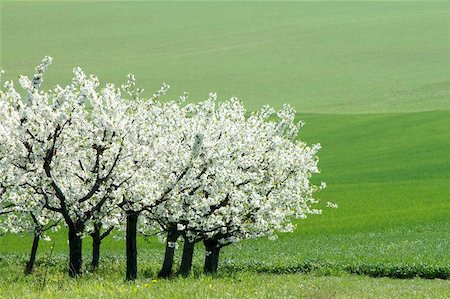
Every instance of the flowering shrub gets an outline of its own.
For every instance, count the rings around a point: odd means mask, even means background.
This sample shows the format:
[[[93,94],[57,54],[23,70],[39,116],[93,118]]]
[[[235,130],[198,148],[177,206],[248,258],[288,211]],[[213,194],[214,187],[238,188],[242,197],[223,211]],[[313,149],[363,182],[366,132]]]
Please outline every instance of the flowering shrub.
[[[45,57],[32,78],[21,76],[18,81],[27,96],[23,97],[14,89],[13,81],[6,81],[0,95],[0,192],[0,213],[6,214],[0,221],[0,228],[14,232],[39,231],[39,238],[45,228],[55,227],[60,221],[68,227],[69,253],[69,273],[73,276],[80,275],[82,266],[82,236],[89,233],[94,241],[92,267],[97,267],[101,242],[114,228],[125,229],[127,244],[127,279],[135,279],[137,274],[136,232],[165,233],[166,253],[160,276],[166,277],[171,275],[175,245],[181,235],[184,240],[184,251],[180,274],[187,275],[191,269],[194,244],[202,240],[206,246],[205,272],[216,272],[220,248],[240,240],[265,236],[274,239],[277,232],[290,232],[294,230],[293,219],[321,212],[312,206],[318,201],[312,195],[321,188],[310,183],[311,175],[318,172],[317,166],[319,145],[309,146],[297,138],[301,123],[294,123],[295,110],[286,104],[279,112],[268,106],[247,116],[243,103],[234,98],[218,104],[216,94],[210,94],[206,101],[195,104],[184,104],[187,94],[174,101],[161,102],[160,98],[167,92],[169,86],[165,84],[149,99],[142,97],[142,89],[136,88],[134,76],[128,75],[128,81],[119,87],[108,84],[101,88],[97,76],[88,76],[79,68],[74,68],[74,77],[71,84],[46,91],[41,90],[42,77],[53,59]]]

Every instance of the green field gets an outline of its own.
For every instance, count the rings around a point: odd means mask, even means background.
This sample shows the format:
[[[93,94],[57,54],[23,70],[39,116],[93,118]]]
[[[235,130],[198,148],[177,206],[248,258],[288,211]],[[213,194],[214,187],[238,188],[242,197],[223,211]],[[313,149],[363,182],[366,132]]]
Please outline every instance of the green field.
[[[235,95],[243,99],[251,110],[268,103],[276,105],[285,102],[295,105],[301,112],[332,113],[408,112],[450,109],[448,98],[448,81],[450,66],[450,2],[231,2],[140,2],[130,1],[108,2],[26,2],[1,0],[1,65],[14,76],[18,73],[26,73],[45,55],[51,55],[56,59],[46,83],[59,83],[69,80],[73,66],[80,66],[108,81],[121,82],[128,72],[133,72],[144,87],[150,92],[158,88],[161,82],[166,81],[172,85],[175,94],[188,90],[194,99],[202,99],[213,89],[223,98]]]
[[[128,72],[133,72],[149,96],[164,80],[173,86],[170,96],[175,97],[187,89],[194,101],[205,99],[209,91],[217,91],[222,100],[234,95],[242,99],[250,111],[268,103],[279,108],[284,101],[295,106],[306,124],[301,135],[307,142],[321,142],[320,166],[322,173],[314,180],[327,182],[328,188],[319,195],[323,202],[337,202],[339,208],[299,222],[295,234],[281,235],[278,241],[258,240],[247,241],[224,249],[219,278],[196,277],[172,282],[151,282],[162,260],[162,245],[155,240],[140,240],[140,287],[136,292],[142,296],[298,297],[302,295],[308,297],[449,297],[449,281],[415,279],[406,281],[355,276],[348,273],[376,276],[407,277],[411,276],[436,277],[436,273],[450,273],[450,2],[419,1],[303,2],[79,2],[9,1],[1,0],[0,64],[11,79],[20,73],[32,74],[33,66],[46,54],[55,58],[44,83],[48,87],[69,82],[72,67],[79,65],[100,76],[101,81],[122,82]],[[59,288],[65,266],[66,239],[61,233],[55,236],[54,264],[49,271],[49,286],[40,295],[45,296],[53,291],[76,296],[110,296],[133,291],[136,285],[120,284],[124,268],[124,243],[110,239],[104,242],[102,271],[92,279],[84,279]],[[0,236],[0,284],[14,284],[18,290],[0,288],[0,296],[34,296],[45,267],[40,266],[35,277],[23,279],[21,268],[30,246],[30,237]],[[199,276],[203,251],[199,246],[195,259],[194,276]],[[40,251],[40,265],[47,260],[51,243],[44,243]],[[84,248],[89,258],[88,240]],[[184,290],[174,294],[174,288]],[[33,294],[26,290],[31,285]]]

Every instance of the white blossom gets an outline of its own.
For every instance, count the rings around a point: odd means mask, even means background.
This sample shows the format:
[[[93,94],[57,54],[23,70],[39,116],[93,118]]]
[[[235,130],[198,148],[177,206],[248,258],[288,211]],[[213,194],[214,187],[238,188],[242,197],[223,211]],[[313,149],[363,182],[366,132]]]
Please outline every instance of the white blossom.
[[[170,88],[165,82],[149,100],[142,97],[142,89],[136,88],[135,76],[129,73],[127,82],[117,87],[111,83],[101,87],[98,77],[85,74],[81,68],[74,68],[74,77],[71,84],[46,91],[40,90],[44,72],[53,60],[47,56],[36,69],[33,79],[21,75],[18,81],[27,94],[24,100],[11,82],[5,82],[0,95],[0,179],[1,186],[0,210],[12,209],[1,222],[0,229],[16,232],[30,229],[31,223],[27,213],[33,212],[38,224],[46,225],[63,220],[69,227],[78,225],[79,234],[88,233],[100,225],[104,230],[124,226],[124,213],[141,213],[139,231],[160,233],[174,228],[193,240],[213,238],[223,245],[245,239],[266,236],[273,240],[278,232],[292,232],[295,228],[293,220],[322,212],[314,207],[319,201],[313,196],[326,185],[314,186],[310,181],[312,175],[319,172],[317,155],[321,144],[308,145],[297,138],[303,122],[295,122],[296,110],[287,104],[277,111],[268,105],[252,113],[247,112],[242,102],[235,98],[219,103],[215,93],[210,93],[206,101],[186,104],[187,93],[172,101],[160,101]],[[338,205],[327,203],[331,208]]]
[[[338,209],[338,205],[336,203],[328,202],[327,203],[327,207],[336,209],[337,207]]]

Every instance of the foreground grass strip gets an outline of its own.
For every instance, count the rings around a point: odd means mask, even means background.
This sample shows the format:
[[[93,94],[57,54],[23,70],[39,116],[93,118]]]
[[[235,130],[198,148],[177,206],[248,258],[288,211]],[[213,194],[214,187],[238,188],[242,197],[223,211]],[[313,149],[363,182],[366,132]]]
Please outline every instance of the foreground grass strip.
[[[204,297],[215,298],[336,298],[358,297],[371,298],[391,297],[400,298],[448,298],[450,294],[450,282],[443,280],[424,280],[420,279],[404,280],[394,280],[386,278],[373,278],[357,276],[338,276],[318,277],[311,275],[276,275],[245,273],[240,273],[235,275],[214,277],[207,277],[203,276],[196,278],[165,280],[140,279],[133,283],[124,283],[121,276],[116,275],[105,277],[101,275],[89,275],[77,280],[69,279],[62,274],[54,274],[50,276],[47,284],[42,291],[38,291],[39,277],[35,276],[26,279],[11,277],[5,280],[1,278],[0,293],[0,298],[56,298],[61,296],[73,298],[192,298]]]

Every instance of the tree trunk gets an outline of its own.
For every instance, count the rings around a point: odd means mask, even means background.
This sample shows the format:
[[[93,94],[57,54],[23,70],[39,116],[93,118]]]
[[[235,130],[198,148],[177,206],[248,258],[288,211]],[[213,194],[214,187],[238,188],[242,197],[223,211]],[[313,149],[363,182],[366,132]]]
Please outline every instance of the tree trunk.
[[[131,212],[126,214],[126,249],[127,261],[126,280],[135,280],[137,277],[137,244],[136,240],[137,230],[137,226],[138,214]]]
[[[33,238],[33,242],[31,251],[28,262],[26,264],[25,271],[24,269],[24,274],[28,275],[32,273],[34,269],[35,259],[36,261],[36,255],[38,248],[40,238],[40,234],[39,233],[35,233]]]
[[[175,246],[174,246],[180,234],[176,229],[169,229],[167,237],[165,253],[163,265],[161,271],[159,272],[158,277],[163,278],[167,278],[171,276],[172,274],[173,263],[174,261]]]
[[[183,250],[181,263],[178,271],[178,275],[180,275],[186,277],[190,274],[192,266],[194,250],[195,246],[195,242],[190,242],[188,238],[186,237],[185,236],[184,241]]]
[[[213,258],[213,269],[212,273],[217,273],[218,269],[219,258],[221,247],[219,246],[217,246],[214,251]]]
[[[218,264],[220,249],[218,241],[211,239],[206,239],[208,240],[204,240],[205,249],[206,251],[205,256],[204,269],[204,273],[207,274],[213,274],[217,272],[218,268]]]
[[[76,277],[80,275],[81,275],[82,263],[82,239],[78,231],[73,228],[69,228],[69,276],[72,277]]]
[[[101,240],[100,229],[98,226],[94,226],[94,230],[91,234],[92,240],[92,255],[91,268],[94,272],[98,267],[99,266],[100,250]]]

